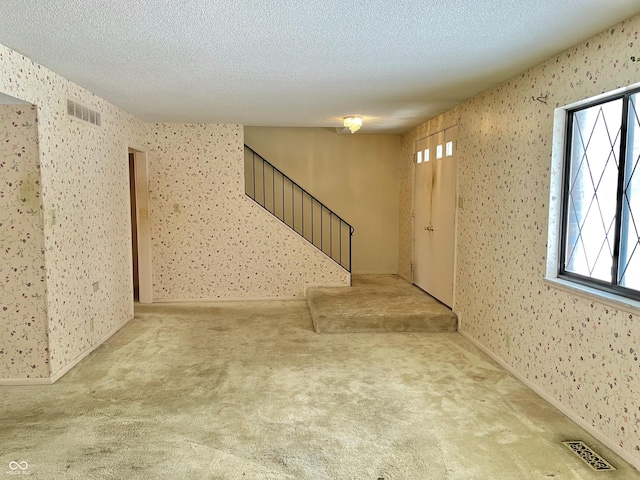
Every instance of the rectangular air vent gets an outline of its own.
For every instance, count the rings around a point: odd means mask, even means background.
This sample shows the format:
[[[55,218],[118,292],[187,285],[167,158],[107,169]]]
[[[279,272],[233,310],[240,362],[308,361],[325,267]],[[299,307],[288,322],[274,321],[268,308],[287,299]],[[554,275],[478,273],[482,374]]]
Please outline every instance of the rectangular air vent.
[[[596,471],[608,471],[617,470],[601,456],[582,441],[564,441],[563,444],[579,457],[592,469]]]
[[[96,126],[101,127],[101,114],[98,112],[82,105],[71,100],[67,100],[67,114],[72,117],[83,121]]]

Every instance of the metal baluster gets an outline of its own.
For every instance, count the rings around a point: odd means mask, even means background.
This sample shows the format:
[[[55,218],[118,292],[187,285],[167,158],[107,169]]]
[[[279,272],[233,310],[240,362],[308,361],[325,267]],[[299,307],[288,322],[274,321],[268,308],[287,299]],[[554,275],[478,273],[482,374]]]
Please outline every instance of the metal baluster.
[[[340,261],[340,265],[342,265],[342,236],[343,224],[342,226],[343,221],[341,219],[339,224],[340,228],[339,240],[340,244],[339,253]]]
[[[330,256],[333,260],[333,227],[332,229],[333,223],[333,219],[332,221],[333,214],[331,211],[329,216],[330,230]]]
[[[276,214],[275,194],[275,167],[272,166],[272,206],[273,212],[272,212],[274,216],[278,216]]]
[[[252,177],[250,181],[253,186],[253,191],[250,195],[245,189],[245,193],[260,205],[257,194],[256,165],[256,156],[262,163],[262,207],[278,218],[308,241],[350,272],[352,268],[352,239],[354,228],[316,199],[308,192],[251,149],[245,145],[245,150],[251,151],[251,171]],[[278,216],[276,203],[275,178],[276,173],[281,175],[282,203],[282,215]],[[337,218],[339,231],[338,238],[339,243],[338,254],[338,260],[334,259],[333,242],[333,217]],[[266,169],[271,169],[272,178],[271,189],[272,208],[268,207],[266,203],[266,184]],[[291,222],[287,223],[285,205],[286,191],[285,193],[287,180],[290,184],[291,192]],[[296,230],[296,194],[296,189],[300,190],[300,197],[301,231]],[[305,222],[305,194],[308,198],[311,211],[311,221],[310,234],[307,236],[306,227],[309,221]],[[315,243],[316,228],[315,223],[315,204],[319,204],[319,224],[320,246]],[[324,218],[329,220],[329,245],[325,250],[324,235]],[[348,246],[343,246],[343,228],[349,228]],[[345,248],[348,261],[344,260]]]
[[[322,203],[321,205],[320,220],[320,234],[321,238],[320,245],[320,249],[323,253],[324,252],[323,241],[323,211],[324,207]]]
[[[252,153],[252,169],[253,189],[253,193],[252,197],[255,201],[256,197],[256,189],[255,170],[255,153]]]

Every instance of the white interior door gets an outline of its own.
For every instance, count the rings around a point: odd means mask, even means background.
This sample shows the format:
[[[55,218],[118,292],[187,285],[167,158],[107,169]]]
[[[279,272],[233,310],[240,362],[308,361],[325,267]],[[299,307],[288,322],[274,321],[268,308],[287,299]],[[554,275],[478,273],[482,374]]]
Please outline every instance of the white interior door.
[[[455,247],[456,179],[456,168],[457,126],[422,139],[416,143],[415,186],[414,191],[414,283],[434,297],[450,307],[453,305],[453,294]]]

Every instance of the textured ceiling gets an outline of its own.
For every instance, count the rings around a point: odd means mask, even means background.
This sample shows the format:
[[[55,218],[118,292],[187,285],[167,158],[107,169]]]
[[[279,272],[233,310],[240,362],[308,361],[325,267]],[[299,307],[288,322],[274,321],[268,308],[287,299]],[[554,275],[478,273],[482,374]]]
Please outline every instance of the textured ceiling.
[[[362,133],[401,133],[491,86],[639,12],[640,0],[343,0],[93,0],[1,0],[0,5],[0,43],[14,49],[146,121],[232,123],[249,125],[339,127],[343,116],[354,114],[364,116]]]

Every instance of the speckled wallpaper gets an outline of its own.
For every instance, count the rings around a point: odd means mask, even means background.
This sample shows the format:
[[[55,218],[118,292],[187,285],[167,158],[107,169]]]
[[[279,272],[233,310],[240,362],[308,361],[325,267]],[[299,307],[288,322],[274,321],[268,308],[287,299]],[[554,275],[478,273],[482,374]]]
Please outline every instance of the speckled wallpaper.
[[[150,161],[150,215],[153,257],[154,300],[205,300],[282,297],[303,297],[305,284],[324,284],[349,285],[348,273],[247,197],[244,192],[244,151],[243,130],[241,125],[151,124],[147,126]]]
[[[35,105],[0,105],[0,304],[2,319],[0,326],[0,378],[45,378],[49,376],[49,357],[47,351],[47,327],[43,222],[41,204],[40,170],[38,146],[37,115]]]
[[[10,219],[15,231],[1,233],[16,254],[10,258],[11,266],[28,269],[19,279],[13,273],[5,290],[7,307],[13,309],[0,340],[0,382],[18,383],[32,379],[55,380],[133,317],[131,241],[129,206],[128,147],[149,148],[150,199],[154,292],[157,300],[168,300],[302,297],[306,283],[348,284],[350,275],[244,196],[242,128],[237,125],[146,125],[125,112],[10,49],[0,45],[0,92],[37,106],[38,127],[31,118],[33,136],[37,133],[39,156],[32,163],[20,165],[15,172],[7,162],[2,166],[5,182],[16,176],[34,174],[21,183],[22,194],[32,188],[19,220]],[[67,98],[100,112],[103,123],[99,128],[66,116]],[[23,242],[21,222],[33,221],[31,236]],[[8,149],[27,143],[13,134]],[[18,195],[14,184],[6,194]],[[46,294],[41,278],[45,273]]]
[[[23,348],[9,379],[33,377],[33,369],[27,366],[31,358],[49,357],[51,378],[62,372],[133,316],[131,284],[131,259],[127,149],[129,144],[142,145],[143,124],[132,116],[10,49],[0,46],[0,92],[37,105],[44,236],[44,252],[46,268],[48,351],[44,332]],[[100,128],[66,117],[66,98],[71,98],[101,113],[103,122]],[[38,375],[47,376],[46,366],[39,366]]]
[[[554,108],[640,81],[640,63],[631,62],[630,56],[639,56],[640,17],[635,17],[469,100],[435,121],[443,123],[458,120],[460,127],[458,170],[458,189],[464,205],[458,211],[455,310],[460,314],[460,329],[477,341],[633,457],[640,460],[640,316],[550,287],[542,282],[545,274],[551,155]],[[401,274],[410,271],[411,250],[410,195],[402,194],[399,262]],[[433,127],[429,122],[403,135],[404,188],[412,187],[411,155],[415,139]],[[531,97],[548,96],[545,104]]]

